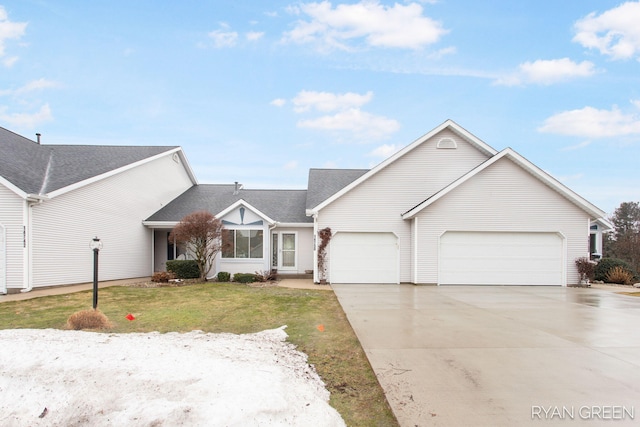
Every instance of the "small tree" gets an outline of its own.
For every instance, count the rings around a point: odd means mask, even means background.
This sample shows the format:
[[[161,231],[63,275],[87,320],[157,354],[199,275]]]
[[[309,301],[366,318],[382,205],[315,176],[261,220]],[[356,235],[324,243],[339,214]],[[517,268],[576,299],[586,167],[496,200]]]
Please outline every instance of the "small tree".
[[[223,228],[222,222],[207,211],[196,211],[184,217],[175,227],[169,236],[169,240],[185,247],[194,257],[200,271],[200,279],[205,281],[213,265],[213,261],[220,251],[222,246],[221,239]]]
[[[332,236],[331,228],[327,227],[323,229],[318,231],[318,236],[320,240],[317,253],[318,258],[317,262],[318,266],[318,271],[320,280],[322,281],[326,280],[326,249],[330,240]]]
[[[640,271],[640,202],[623,202],[615,211],[610,219],[614,226],[614,232],[606,240],[608,256],[618,258],[628,262],[636,271]]]

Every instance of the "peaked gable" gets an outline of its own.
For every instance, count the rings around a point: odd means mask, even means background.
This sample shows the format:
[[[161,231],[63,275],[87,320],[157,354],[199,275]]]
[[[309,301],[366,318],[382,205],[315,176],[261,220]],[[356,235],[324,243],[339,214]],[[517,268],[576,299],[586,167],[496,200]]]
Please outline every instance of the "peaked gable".
[[[472,179],[481,172],[491,167],[503,158],[510,160],[525,171],[532,175],[546,185],[550,190],[555,191],[590,215],[594,219],[603,219],[607,214],[577,194],[519,154],[509,147],[500,152],[438,192],[422,202],[402,215],[402,219],[411,219],[438,200],[446,196],[454,190],[466,182]]]
[[[432,141],[435,136],[444,131],[449,131],[453,133],[485,156],[493,156],[498,152],[451,120],[448,120],[413,142],[379,164],[336,192],[331,196],[314,206],[308,206],[307,214],[310,215],[324,208],[366,181],[370,179],[411,153],[428,141]],[[455,149],[458,145],[453,141],[447,141],[451,138],[442,138],[436,144],[443,143],[437,148],[448,149]]]

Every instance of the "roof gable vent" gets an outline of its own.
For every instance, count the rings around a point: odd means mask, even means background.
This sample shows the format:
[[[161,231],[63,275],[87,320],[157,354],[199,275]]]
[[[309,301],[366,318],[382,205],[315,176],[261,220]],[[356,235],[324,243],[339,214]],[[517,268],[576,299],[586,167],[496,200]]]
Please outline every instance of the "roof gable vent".
[[[440,149],[456,149],[457,147],[456,141],[454,139],[447,137],[440,139],[437,144],[437,148]]]

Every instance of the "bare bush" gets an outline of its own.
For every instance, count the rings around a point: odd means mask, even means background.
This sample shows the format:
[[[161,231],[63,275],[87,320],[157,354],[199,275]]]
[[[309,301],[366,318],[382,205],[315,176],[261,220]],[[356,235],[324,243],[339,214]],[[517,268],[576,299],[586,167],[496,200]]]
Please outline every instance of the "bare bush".
[[[85,310],[77,312],[71,315],[68,320],[67,323],[68,328],[74,330],[97,329],[107,329],[112,327],[112,324],[107,317],[100,310]]]
[[[631,285],[633,282],[634,277],[632,273],[620,266],[615,266],[606,274],[606,278],[608,283],[614,283],[618,284]]]

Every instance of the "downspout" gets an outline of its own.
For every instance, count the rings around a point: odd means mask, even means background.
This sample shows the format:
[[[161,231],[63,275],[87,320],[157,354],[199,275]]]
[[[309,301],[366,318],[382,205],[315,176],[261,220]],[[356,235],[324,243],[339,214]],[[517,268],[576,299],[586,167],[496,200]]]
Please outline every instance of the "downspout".
[[[41,203],[49,198],[40,194],[28,194],[26,198],[26,219],[23,231],[23,246],[26,251],[24,259],[25,266],[23,270],[24,271],[25,287],[20,291],[23,293],[30,292],[33,288],[33,220],[32,207]]]
[[[314,265],[313,272],[313,279],[314,283],[319,283],[318,266],[318,254],[317,247],[318,225],[317,220],[318,214],[314,211],[312,216],[314,221],[313,226],[313,267]]]

